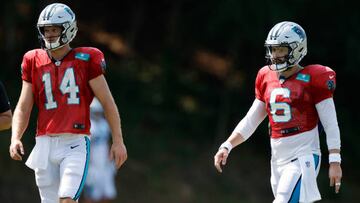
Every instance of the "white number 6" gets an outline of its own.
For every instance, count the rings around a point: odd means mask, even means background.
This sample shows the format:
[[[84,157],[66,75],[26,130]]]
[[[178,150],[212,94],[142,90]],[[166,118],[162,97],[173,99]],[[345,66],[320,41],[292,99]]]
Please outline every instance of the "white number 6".
[[[277,96],[281,96],[285,98],[289,98],[290,96],[290,90],[286,88],[277,88],[273,90],[272,90],[270,98],[270,105],[272,117],[274,122],[286,122],[290,120],[292,116],[291,115],[291,108],[289,104],[285,102],[276,102],[276,98]],[[277,114],[278,111],[283,111],[283,113],[281,114]]]

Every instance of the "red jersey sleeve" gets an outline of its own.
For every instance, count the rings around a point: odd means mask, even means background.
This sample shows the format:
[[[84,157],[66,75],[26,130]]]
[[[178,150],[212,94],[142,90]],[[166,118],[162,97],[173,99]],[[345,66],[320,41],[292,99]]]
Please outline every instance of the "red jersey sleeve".
[[[99,50],[95,48],[94,48],[92,52],[92,55],[90,61],[90,67],[89,76],[89,80],[93,79],[104,73],[105,73],[106,65],[105,59],[104,58],[104,54]]]
[[[31,61],[30,63],[31,59],[30,58],[31,52],[26,52],[28,53],[24,54],[23,59],[21,65],[21,76],[22,80],[26,81],[27,82],[32,83],[32,74],[31,68],[32,70]]]
[[[312,95],[314,99],[314,103],[316,104],[320,102],[325,99],[332,97],[336,87],[336,75],[335,71],[334,71],[328,67],[323,66],[323,67],[314,73],[312,77],[313,77],[312,82]]]
[[[264,98],[263,97],[262,82],[263,82],[264,74],[264,70],[263,68],[258,71],[257,76],[255,82],[255,95],[256,99],[260,100],[261,101],[265,102]]]

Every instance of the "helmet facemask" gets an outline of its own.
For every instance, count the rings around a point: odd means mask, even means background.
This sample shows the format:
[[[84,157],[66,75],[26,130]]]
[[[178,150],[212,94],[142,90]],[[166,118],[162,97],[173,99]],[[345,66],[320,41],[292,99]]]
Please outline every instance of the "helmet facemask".
[[[289,46],[279,45],[266,45],[265,43],[266,53],[265,58],[267,59],[267,63],[269,67],[271,70],[281,72],[285,70],[289,67],[288,59],[289,59],[290,50]],[[273,56],[273,48],[275,48],[276,47],[284,47],[288,48],[288,52],[286,55],[277,57]]]

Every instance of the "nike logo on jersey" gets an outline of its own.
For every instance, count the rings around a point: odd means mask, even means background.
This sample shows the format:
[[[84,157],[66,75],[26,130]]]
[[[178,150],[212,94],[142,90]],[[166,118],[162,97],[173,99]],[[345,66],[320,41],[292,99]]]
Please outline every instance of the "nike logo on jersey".
[[[76,145],[74,146],[70,146],[71,149],[73,149],[79,146],[80,145]]]
[[[329,78],[332,79],[336,76],[334,75],[330,75]]]

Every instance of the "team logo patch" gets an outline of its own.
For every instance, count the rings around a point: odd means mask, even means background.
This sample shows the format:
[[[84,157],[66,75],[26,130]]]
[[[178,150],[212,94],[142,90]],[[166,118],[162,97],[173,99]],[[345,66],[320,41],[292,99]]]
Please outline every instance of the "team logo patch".
[[[308,169],[310,166],[310,161],[306,161],[305,164]]]
[[[328,80],[327,82],[327,86],[329,90],[335,90],[336,87],[335,82],[334,80]]]
[[[310,75],[306,74],[299,73],[299,75],[298,73],[296,79],[301,81],[308,82],[310,81]]]
[[[305,38],[305,34],[299,27],[295,26],[291,28],[293,29],[292,30],[299,35],[299,37],[303,40]]]
[[[85,61],[88,61],[90,58],[90,54],[78,52],[78,53],[75,54],[75,58],[78,59]]]

